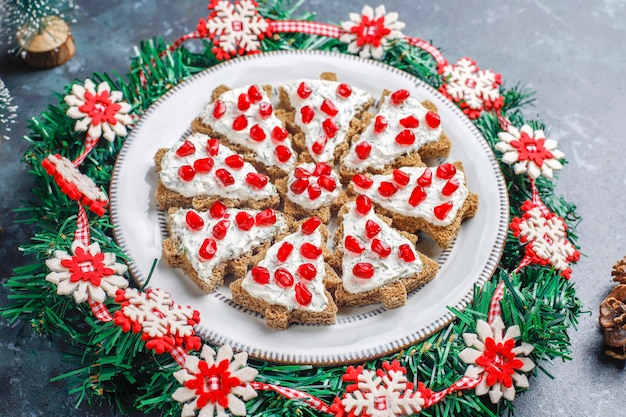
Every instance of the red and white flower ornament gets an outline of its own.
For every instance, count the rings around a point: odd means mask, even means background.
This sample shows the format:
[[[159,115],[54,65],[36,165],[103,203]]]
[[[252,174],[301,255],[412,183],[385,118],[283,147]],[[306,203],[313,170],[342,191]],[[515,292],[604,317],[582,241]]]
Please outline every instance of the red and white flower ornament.
[[[398,21],[398,14],[394,12],[386,13],[385,5],[381,5],[374,9],[366,4],[362,10],[360,15],[356,13],[350,13],[350,20],[340,22],[345,33],[340,36],[340,41],[348,44],[348,52],[354,54],[358,54],[363,58],[368,58],[381,59],[391,40],[405,38],[401,31],[406,25],[402,22]]]

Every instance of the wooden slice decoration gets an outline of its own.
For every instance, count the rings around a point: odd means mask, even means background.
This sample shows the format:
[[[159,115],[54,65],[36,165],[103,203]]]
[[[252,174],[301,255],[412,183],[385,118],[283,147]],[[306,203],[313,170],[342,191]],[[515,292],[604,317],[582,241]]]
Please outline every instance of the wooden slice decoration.
[[[61,65],[71,59],[75,52],[75,46],[70,28],[64,20],[57,16],[48,16],[41,19],[39,28],[35,28],[28,26],[23,27],[17,34],[17,41],[22,51],[21,56],[27,65],[36,68],[50,68]]]

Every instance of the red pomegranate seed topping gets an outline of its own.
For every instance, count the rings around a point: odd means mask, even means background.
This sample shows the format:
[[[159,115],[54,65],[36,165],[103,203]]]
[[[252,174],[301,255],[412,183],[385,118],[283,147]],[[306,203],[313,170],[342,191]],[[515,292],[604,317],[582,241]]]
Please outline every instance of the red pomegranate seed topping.
[[[258,86],[254,85],[251,85],[248,90],[248,95],[249,101],[253,104],[255,104],[261,101],[263,97],[261,91]]]
[[[297,273],[300,278],[310,281],[314,279],[317,274],[317,270],[315,266],[313,264],[309,263],[304,263],[297,268]]]
[[[415,137],[414,133],[410,130],[403,130],[397,135],[395,139],[398,144],[404,146],[408,146],[412,145],[415,141]]]
[[[307,98],[311,95],[312,91],[312,90],[305,82],[301,82],[297,88],[297,92],[298,96],[302,99],[306,99]]]
[[[427,194],[421,186],[417,185],[412,192],[410,197],[409,198],[409,204],[414,207],[416,207],[420,204],[426,199],[427,195]]]
[[[303,106],[300,111],[301,115],[301,119],[302,123],[306,124],[310,123],[313,119],[315,115],[315,112],[313,108],[309,106]]]
[[[262,174],[252,172],[247,174],[245,179],[246,183],[247,183],[254,188],[258,189],[262,189],[267,185],[268,181],[268,177]]]
[[[225,158],[225,164],[231,168],[234,169],[241,169],[244,165],[245,162],[244,157],[238,154],[234,154],[229,156]]]
[[[226,187],[231,185],[235,183],[235,180],[233,176],[226,169],[220,168],[215,171],[215,174],[219,181]]]
[[[187,140],[185,140],[183,144],[177,149],[176,154],[179,157],[185,157],[191,155],[195,153],[196,149],[193,143]]]
[[[325,119],[322,124],[322,127],[325,133],[328,138],[334,138],[339,130],[339,128],[332,119]]]
[[[246,115],[238,115],[233,121],[233,122],[232,126],[235,131],[239,131],[243,130],[248,126],[248,122],[245,116]]]
[[[331,166],[328,164],[324,162],[319,162],[315,164],[315,168],[312,175],[316,176],[329,175],[331,174],[332,170]]]
[[[219,140],[215,138],[209,138],[207,142],[207,153],[212,156],[216,156],[218,154],[219,150]]]
[[[311,149],[314,154],[319,155],[322,153],[327,143],[328,139],[327,137],[321,137],[312,145]]]
[[[294,171],[294,177],[297,178],[308,179],[311,175],[311,173],[306,169],[301,167],[297,167]]]
[[[402,119],[399,121],[400,125],[407,129],[412,128],[417,128],[419,125],[419,120],[415,117],[412,115]]]
[[[221,240],[226,236],[228,229],[230,225],[230,221],[226,219],[224,219],[215,224],[212,230],[213,236],[216,240]]]
[[[403,244],[399,246],[399,258],[405,261],[406,262],[412,262],[416,260],[416,256],[413,250],[409,244]]]
[[[240,111],[245,111],[249,109],[251,104],[250,100],[247,94],[243,93],[241,94],[240,94],[238,98],[238,102],[237,106]]]
[[[193,166],[196,172],[201,173],[206,173],[210,172],[214,164],[214,162],[212,158],[208,157],[209,158],[202,158],[195,161]]]
[[[358,278],[365,279],[369,279],[373,277],[374,273],[374,268],[371,263],[363,262],[355,264],[352,270],[353,275]]]
[[[388,126],[388,122],[385,116],[381,115],[377,115],[375,119],[374,128],[374,132],[378,134],[383,132]]]
[[[278,142],[282,142],[287,138],[289,134],[287,130],[279,126],[277,126],[272,129],[271,135],[272,139]]]
[[[319,186],[330,192],[332,192],[336,189],[337,185],[336,180],[331,176],[327,175],[323,175],[318,178],[317,182]]]
[[[394,169],[393,172],[393,178],[395,183],[401,186],[405,186],[409,183],[410,179],[410,175],[399,169]]]
[[[367,215],[371,209],[372,208],[372,204],[370,199],[366,195],[360,194],[362,195],[357,196],[356,201],[356,212],[362,215]]]
[[[370,219],[366,221],[365,230],[366,236],[370,239],[374,237],[380,233],[381,229],[380,225],[379,225],[374,221]]]
[[[451,178],[444,186],[442,189],[442,195],[446,196],[450,196],[451,195],[458,189],[460,185],[458,180],[455,178]]]
[[[244,231],[248,231],[249,230],[253,227],[255,222],[254,217],[250,214],[246,212],[242,211],[241,211],[236,214],[235,219],[238,228]]]
[[[299,178],[291,184],[290,189],[293,193],[297,195],[301,194],[306,190],[309,185],[309,182],[308,178]]]
[[[273,111],[273,108],[271,104],[267,102],[263,102],[259,104],[259,115],[261,119],[265,119],[272,115]]]
[[[227,208],[225,204],[220,201],[215,201],[211,206],[209,209],[209,213],[211,217],[211,218],[216,219],[221,218],[226,214]]]
[[[266,138],[266,134],[265,132],[260,125],[256,124],[251,127],[250,132],[250,138],[257,142],[261,142],[265,140]]]
[[[205,260],[209,260],[214,257],[217,250],[217,244],[215,240],[210,238],[206,238],[200,248],[199,253],[200,257]]]
[[[450,163],[446,163],[437,167],[436,173],[437,177],[438,177],[444,180],[447,180],[451,178],[456,174],[457,170],[456,166]]]
[[[260,284],[264,285],[269,283],[270,281],[270,273],[265,267],[259,266],[254,266],[251,271],[251,275],[254,281]]]
[[[362,254],[365,249],[365,248],[357,238],[351,235],[349,235],[345,237],[344,241],[344,245],[345,249],[353,253],[358,254]]]
[[[394,183],[386,181],[382,181],[379,186],[378,189],[379,194],[384,197],[390,197],[394,195],[397,191],[398,189],[396,185]]]
[[[300,250],[300,254],[305,258],[313,260],[317,259],[322,253],[322,249],[308,242],[306,242],[301,245]]]
[[[275,270],[274,274],[274,278],[276,281],[277,285],[283,288],[290,288],[294,283],[294,277],[286,268],[280,267]]]
[[[278,161],[282,163],[285,163],[290,160],[292,154],[288,147],[284,145],[277,145],[275,149],[275,155]]]
[[[453,203],[449,201],[442,204],[435,207],[434,207],[433,211],[436,218],[440,220],[444,220],[453,207]]]
[[[334,104],[329,98],[325,99],[320,107],[321,110],[329,116],[333,117],[337,115],[338,114],[338,110]]]
[[[358,187],[364,189],[368,189],[373,185],[373,181],[370,177],[360,174],[355,174],[352,179],[352,182]]]
[[[188,182],[192,180],[195,176],[196,173],[193,167],[189,165],[184,165],[180,167],[179,166],[178,173],[179,177],[183,180]]]
[[[318,217],[314,216],[305,221],[301,226],[301,232],[306,235],[310,235],[316,231],[321,224],[322,223],[320,219]]]
[[[391,94],[390,99],[391,103],[396,106],[400,105],[409,98],[410,94],[409,90],[404,89],[400,89]]]
[[[380,256],[380,257],[385,258],[391,253],[391,246],[390,246],[384,242],[379,239],[373,239],[371,245],[371,250]]]
[[[430,111],[426,113],[425,119],[427,124],[430,128],[434,129],[440,126],[441,120],[439,114],[438,114],[434,112]]]
[[[257,226],[270,226],[276,223],[277,219],[275,210],[271,208],[268,208],[257,213],[255,217],[255,222]]]
[[[339,97],[344,98],[349,98],[352,93],[352,89],[349,84],[344,83],[342,83],[338,85],[337,89],[337,93]]]
[[[199,214],[194,211],[188,211],[185,216],[186,223],[188,228],[194,231],[198,231],[202,229],[204,225],[204,221]]]
[[[428,187],[431,185],[432,181],[432,172],[430,169],[426,168],[422,174],[418,179],[416,183],[422,187]]]
[[[293,250],[293,244],[292,244],[288,242],[283,242],[283,243],[280,247],[277,252],[277,258],[279,262],[284,263],[288,258],[292,252]]]
[[[226,110],[226,106],[224,102],[219,100],[217,100],[214,105],[213,112],[213,116],[215,119],[219,119],[225,114]]]
[[[295,287],[295,296],[297,303],[305,307],[309,305],[312,301],[312,294],[303,282],[298,282]]]
[[[315,200],[321,196],[321,188],[317,183],[313,183],[309,185],[307,189],[309,198],[311,200]]]
[[[363,141],[355,146],[355,152],[357,156],[360,160],[364,160],[370,155],[371,149],[371,144],[365,141]]]

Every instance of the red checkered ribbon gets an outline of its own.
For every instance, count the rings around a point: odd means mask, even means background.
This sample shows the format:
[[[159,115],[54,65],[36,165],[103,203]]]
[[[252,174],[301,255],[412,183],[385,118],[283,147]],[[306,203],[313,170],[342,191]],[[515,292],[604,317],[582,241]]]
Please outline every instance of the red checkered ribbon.
[[[436,392],[431,393],[425,400],[424,405],[421,407],[424,409],[436,404],[441,401],[447,396],[455,392],[469,390],[474,388],[480,383],[480,379],[476,379],[464,376],[455,383],[446,389],[442,391]]]
[[[76,229],[74,235],[74,240],[81,243],[86,247],[90,245],[90,236],[89,225],[87,215],[82,205],[78,205],[79,210],[78,211]]]
[[[94,138],[87,134],[85,140],[85,148],[81,154],[73,161],[72,162],[75,168],[76,167],[77,167],[82,164],[82,163],[94,147],[97,145],[99,138]]]
[[[306,21],[288,20],[282,21],[271,21],[269,25],[269,31],[275,33],[279,32],[282,33],[301,33],[310,34],[334,38],[339,38],[344,32],[341,27],[330,24]]]
[[[114,320],[110,313],[107,307],[103,303],[94,301],[90,297],[88,300],[90,306],[93,313],[100,321],[104,322],[108,322]]]
[[[443,56],[440,51],[427,41],[417,38],[407,37],[406,38],[409,44],[422,49],[432,55],[435,60],[440,66],[444,66],[447,64],[447,60]]]
[[[508,119],[500,114],[498,114],[498,122],[500,126],[501,129],[506,132],[511,124],[511,123]]]
[[[530,182],[532,193],[532,203],[538,208],[539,208],[543,216],[548,217],[552,214],[551,213],[550,211],[545,205],[541,199],[537,188],[534,179],[530,178]]]
[[[254,381],[249,384],[254,390],[262,390],[266,391],[269,390],[274,391],[288,398],[300,400],[307,403],[316,410],[325,413],[332,414],[329,406],[322,401],[308,394],[289,388],[276,385],[262,383]]]
[[[181,367],[185,367],[186,358],[188,357],[187,353],[183,347],[179,346],[175,346],[171,349],[170,353],[172,357]]]
[[[501,281],[495,291],[491,299],[489,308],[488,319],[488,323],[491,324],[495,318],[501,316],[501,311],[500,302],[504,294],[505,285],[504,287],[504,281]]]

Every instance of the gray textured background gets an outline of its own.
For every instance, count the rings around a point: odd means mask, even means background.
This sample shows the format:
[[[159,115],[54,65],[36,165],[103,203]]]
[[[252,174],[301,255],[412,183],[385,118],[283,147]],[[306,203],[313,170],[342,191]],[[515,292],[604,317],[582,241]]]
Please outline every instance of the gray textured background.
[[[571,331],[573,353],[571,361],[547,365],[554,380],[543,374],[530,380],[531,389],[515,400],[516,416],[624,416],[625,370],[602,355],[602,337],[597,325],[597,307],[612,286],[610,274],[612,265],[626,254],[624,244],[626,216],[620,197],[625,183],[623,156],[626,152],[623,123],[625,116],[624,84],[626,80],[626,2],[619,0],[586,1],[582,0],[553,1],[529,0],[404,1],[386,0],[387,11],[397,11],[406,25],[405,34],[431,40],[451,62],[465,56],[475,59],[480,67],[501,73],[508,87],[520,82],[537,93],[535,106],[526,110],[529,117],[540,115],[550,128],[548,136],[556,140],[570,162],[560,176],[557,191],[568,200],[576,203],[583,220],[578,229],[584,256],[574,268],[572,279],[589,314],[582,316],[578,331]],[[206,16],[206,1],[120,1],[97,2],[81,0],[72,26],[77,48],[77,55],[64,66],[46,71],[30,70],[0,50],[0,76],[6,83],[20,109],[11,140],[0,144],[0,282],[4,283],[14,267],[27,263],[16,247],[30,238],[30,231],[22,225],[13,224],[13,211],[27,197],[31,180],[19,160],[25,146],[19,138],[25,134],[28,119],[39,114],[57,100],[52,95],[75,79],[83,80],[95,71],[125,73],[135,44],[158,34],[168,41],[193,30],[199,18]],[[11,325],[0,319],[0,416],[113,416],[109,408],[95,409],[83,405],[77,410],[64,382],[50,383],[49,379],[72,368],[62,360],[58,342],[33,335],[28,323],[20,322]],[[316,11],[320,21],[335,22],[348,19],[348,12],[359,12],[367,0],[339,1],[309,0],[302,10]],[[5,304],[7,292],[3,287],[0,291],[0,304]]]

